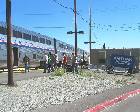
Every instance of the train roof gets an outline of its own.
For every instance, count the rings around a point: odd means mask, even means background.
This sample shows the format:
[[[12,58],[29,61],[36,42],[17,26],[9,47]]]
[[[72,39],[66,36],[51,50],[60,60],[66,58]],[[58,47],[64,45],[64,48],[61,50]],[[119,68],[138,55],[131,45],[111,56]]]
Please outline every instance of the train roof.
[[[38,37],[42,37],[50,39],[53,39],[51,37],[44,35],[41,34],[30,30],[25,29],[25,28],[13,25],[12,26],[13,30],[17,31],[31,35],[34,35]],[[6,28],[6,23],[1,21],[0,22],[0,26],[2,26]]]
[[[38,37],[41,37],[52,40],[54,38],[44,35],[43,35],[34,31],[28,30],[22,27],[17,26],[13,25],[12,24],[12,29],[16,31],[17,31],[31,35],[34,35]],[[75,48],[74,47],[74,46],[60,40],[55,39],[57,40],[57,41],[67,46]],[[6,22],[0,21],[0,26],[4,27],[5,29],[6,27]],[[78,48],[78,50],[82,51],[86,51],[85,50]]]

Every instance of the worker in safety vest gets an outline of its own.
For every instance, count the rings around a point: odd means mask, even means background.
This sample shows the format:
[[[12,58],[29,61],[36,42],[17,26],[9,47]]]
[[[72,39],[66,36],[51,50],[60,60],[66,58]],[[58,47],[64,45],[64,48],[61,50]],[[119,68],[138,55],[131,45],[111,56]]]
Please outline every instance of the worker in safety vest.
[[[48,73],[50,73],[51,72],[53,63],[52,62],[52,56],[51,52],[49,52],[48,57]]]
[[[63,56],[63,60],[62,61],[63,67],[65,70],[66,72],[67,64],[67,56],[64,52]]]

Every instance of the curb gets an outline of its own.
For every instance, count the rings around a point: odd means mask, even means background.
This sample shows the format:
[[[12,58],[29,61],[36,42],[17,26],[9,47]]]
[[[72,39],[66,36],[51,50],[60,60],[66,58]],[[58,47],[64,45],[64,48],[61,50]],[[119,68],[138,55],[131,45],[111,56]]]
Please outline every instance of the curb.
[[[135,95],[140,94],[140,89],[136,89],[136,90],[126,93],[122,95],[118,96],[115,98],[111,100],[109,100],[97,105],[94,107],[88,109],[82,112],[99,112],[105,109],[106,108],[116,104],[117,103],[123,100],[126,100],[127,98],[132,97]]]

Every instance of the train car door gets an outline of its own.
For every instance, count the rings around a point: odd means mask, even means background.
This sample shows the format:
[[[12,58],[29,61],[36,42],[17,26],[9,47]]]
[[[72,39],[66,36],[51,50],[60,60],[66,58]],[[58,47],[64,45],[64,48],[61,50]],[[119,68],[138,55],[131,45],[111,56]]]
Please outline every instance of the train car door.
[[[18,48],[17,47],[13,47],[13,53],[14,59],[13,66],[18,66]]]

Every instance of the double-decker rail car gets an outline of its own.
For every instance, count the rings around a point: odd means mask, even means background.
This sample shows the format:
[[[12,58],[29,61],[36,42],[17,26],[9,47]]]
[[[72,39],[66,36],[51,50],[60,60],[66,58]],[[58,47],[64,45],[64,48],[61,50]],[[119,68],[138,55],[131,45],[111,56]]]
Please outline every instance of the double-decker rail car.
[[[42,61],[44,54],[48,52],[52,52],[53,54],[57,53],[58,55],[58,60],[61,61],[62,59],[63,53],[65,53],[69,56],[71,56],[72,52],[74,51],[74,47],[73,46],[61,41],[54,38],[49,37],[49,36],[42,35],[39,33],[35,33],[37,32],[30,31],[21,27],[19,27],[12,25],[12,39],[13,57],[13,65],[16,66],[23,66],[23,59],[26,54],[30,59],[30,66],[33,67],[39,67],[40,65],[40,61]],[[1,68],[7,67],[7,39],[6,30],[6,26],[5,22],[0,22],[0,68]],[[83,49],[78,49],[78,55],[79,57],[82,56]]]
[[[26,54],[30,59],[30,64],[32,67],[37,66],[39,65],[40,61],[42,58],[45,52],[52,52],[54,51],[53,40],[52,38],[39,34],[35,32],[30,31],[20,27],[12,26],[13,31],[12,32],[12,39],[13,57],[13,65],[16,66],[22,66],[23,64],[23,58]],[[7,43],[6,28],[6,24],[2,22],[0,24],[0,67],[3,67],[7,65],[7,49],[6,45]]]

